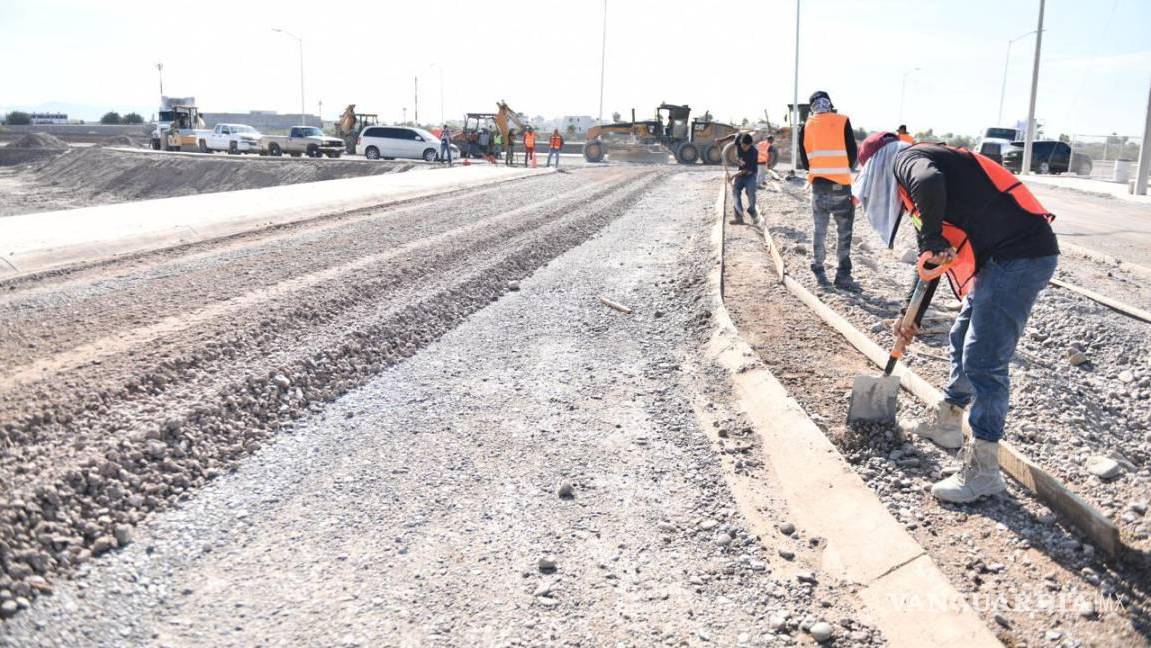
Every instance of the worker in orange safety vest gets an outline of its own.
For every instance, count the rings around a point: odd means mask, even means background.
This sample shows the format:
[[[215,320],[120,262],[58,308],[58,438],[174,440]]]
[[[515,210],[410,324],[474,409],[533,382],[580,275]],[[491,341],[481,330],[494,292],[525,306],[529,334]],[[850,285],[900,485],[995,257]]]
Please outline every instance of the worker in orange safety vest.
[[[525,166],[536,166],[535,149],[536,137],[534,129],[532,127],[528,127],[523,139],[525,150]]]
[[[837,269],[834,283],[835,287],[857,293],[862,289],[852,278],[850,252],[854,218],[854,207],[852,199],[852,169],[855,165],[857,152],[853,129],[847,116],[837,113],[827,92],[817,91],[809,98],[811,113],[799,131],[799,168],[808,169],[807,179],[811,185],[814,226],[811,269],[821,288],[829,284],[824,267],[826,238],[830,219],[834,217],[837,230]]]
[[[900,140],[909,144],[914,144],[915,142],[914,138],[910,135],[907,129],[906,125],[899,125],[896,134]]]
[[[549,147],[547,161],[545,166],[550,166],[554,155],[556,169],[559,165],[559,156],[564,144],[564,140],[558,129],[554,129],[549,139]]]
[[[758,154],[757,163],[758,163],[757,184],[759,188],[765,188],[765,183],[766,173],[774,164],[778,156],[773,143],[774,139],[774,135],[769,135],[760,141],[756,146]]]

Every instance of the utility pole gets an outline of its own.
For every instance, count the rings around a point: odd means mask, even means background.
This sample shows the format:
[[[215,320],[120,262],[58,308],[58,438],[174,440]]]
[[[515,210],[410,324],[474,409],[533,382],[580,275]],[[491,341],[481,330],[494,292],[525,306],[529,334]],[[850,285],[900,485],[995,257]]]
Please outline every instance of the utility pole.
[[[1001,93],[998,116],[995,126],[1003,126],[1002,118],[1007,78],[1012,44],[1021,39],[1034,33],[1034,30],[1008,41],[1007,48],[1004,71],[1002,80]]]
[[[156,67],[158,71],[159,79],[159,85],[161,101],[162,103],[162,97],[164,96],[163,85],[163,63],[157,63]]]
[[[414,79],[414,122],[417,127],[419,124],[418,115],[418,75]]]
[[[301,111],[300,115],[301,125],[306,125],[306,107],[305,96],[303,52],[302,43],[302,38],[286,30],[279,28],[273,28],[273,31],[285,34],[297,40],[299,51],[300,92],[301,107]]]
[[[800,4],[801,0],[796,0],[796,20],[795,43],[794,71],[793,80],[793,99],[791,120],[792,124],[791,141],[791,150],[792,166],[793,174],[796,169],[798,162],[798,121],[799,117],[798,98],[799,43],[800,29]]]
[[[601,74],[600,93],[598,121],[602,123],[603,119],[604,87],[605,66],[606,56],[606,26],[607,0],[604,0],[603,7],[603,15],[601,41]]]
[[[1149,87],[1148,103],[1143,136],[1140,150],[1135,187],[1135,195],[1146,195],[1147,191],[1149,174],[1151,171],[1151,87]]]
[[[322,100],[318,100],[318,115],[319,125],[321,129],[323,128],[322,107]]]
[[[1035,112],[1042,40],[1045,0],[1040,0],[1040,5],[1033,69],[1029,106],[1024,147],[1020,172],[1022,174],[1030,174],[1035,133]]]

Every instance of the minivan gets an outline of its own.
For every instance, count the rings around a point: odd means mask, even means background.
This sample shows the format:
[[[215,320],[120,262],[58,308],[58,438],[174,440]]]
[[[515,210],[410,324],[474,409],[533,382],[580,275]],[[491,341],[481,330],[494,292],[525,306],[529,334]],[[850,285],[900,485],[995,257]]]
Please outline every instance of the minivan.
[[[367,159],[393,159],[398,158],[421,159],[428,162],[433,162],[439,160],[440,143],[438,138],[427,130],[416,127],[386,126],[369,126],[362,131],[357,141],[357,147]],[[458,156],[459,150],[453,144],[452,149],[453,157]]]

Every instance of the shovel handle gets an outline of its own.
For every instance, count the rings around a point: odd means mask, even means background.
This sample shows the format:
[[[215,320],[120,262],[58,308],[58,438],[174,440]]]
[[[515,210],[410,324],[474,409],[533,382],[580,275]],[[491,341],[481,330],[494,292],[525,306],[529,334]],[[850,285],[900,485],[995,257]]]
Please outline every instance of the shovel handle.
[[[929,251],[925,251],[918,257],[916,266],[918,277],[923,281],[931,281],[940,278],[955,262],[954,258],[946,263],[935,265],[927,263],[935,254]]]
[[[937,275],[934,279],[927,280],[917,277],[915,286],[907,308],[902,316],[902,323],[904,328],[913,324],[917,326],[921,323],[926,310],[934,295],[939,280]],[[906,353],[907,344],[902,339],[898,339],[891,350],[885,369],[885,375],[890,375],[894,369],[898,360]]]

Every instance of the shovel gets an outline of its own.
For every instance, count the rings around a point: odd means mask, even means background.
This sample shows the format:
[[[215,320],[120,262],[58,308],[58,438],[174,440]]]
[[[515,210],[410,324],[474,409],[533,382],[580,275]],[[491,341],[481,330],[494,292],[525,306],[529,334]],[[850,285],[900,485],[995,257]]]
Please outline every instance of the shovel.
[[[891,351],[882,376],[876,377],[859,375],[855,377],[849,405],[848,418],[849,425],[860,423],[880,423],[892,425],[896,422],[897,397],[900,389],[900,378],[891,374],[907,348],[902,340],[897,340]],[[950,265],[928,266],[927,261],[933,254],[925,251],[918,259],[916,283],[903,318],[904,327],[912,324],[919,325],[934,295],[940,279]]]

